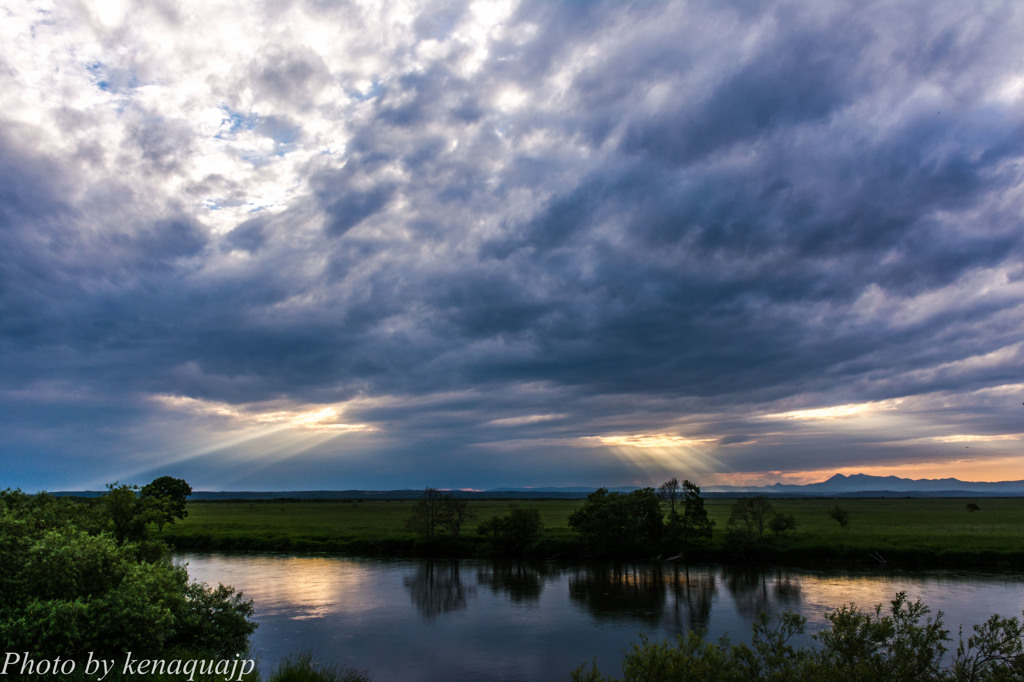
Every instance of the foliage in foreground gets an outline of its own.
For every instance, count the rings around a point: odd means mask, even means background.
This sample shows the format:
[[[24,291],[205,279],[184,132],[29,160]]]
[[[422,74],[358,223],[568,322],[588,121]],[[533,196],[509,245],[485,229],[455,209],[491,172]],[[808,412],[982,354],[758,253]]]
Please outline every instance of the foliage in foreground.
[[[346,666],[319,663],[314,660],[310,652],[304,652],[291,656],[279,663],[268,677],[266,682],[369,682],[370,678],[365,672],[355,670]]]
[[[890,614],[883,614],[881,604],[867,612],[850,603],[827,614],[828,628],[814,636],[820,647],[794,647],[791,640],[804,632],[805,619],[793,613],[782,614],[774,623],[764,613],[753,625],[752,644],[733,644],[726,638],[709,643],[699,631],[678,636],[676,643],[650,641],[645,637],[626,654],[623,664],[623,682],[706,680],[712,682],[733,682],[759,680],[781,682],[818,680],[920,682],[951,679],[960,682],[999,682],[1024,679],[1024,625],[1016,618],[991,617],[986,623],[974,627],[974,633],[964,641],[963,633],[948,665],[941,664],[951,637],[942,626],[941,611],[933,618],[928,617],[929,609],[919,601],[910,603],[901,591],[891,603]],[[588,670],[584,665],[572,672],[573,682],[608,682],[617,679],[603,675],[593,663]]]
[[[74,659],[91,653],[95,658],[116,659],[131,651],[137,656],[175,658],[177,651],[225,660],[248,650],[248,638],[257,625],[249,620],[253,610],[252,603],[224,585],[214,589],[190,581],[185,568],[174,566],[164,555],[161,543],[109,531],[122,507],[102,498],[97,506],[44,495],[27,496],[19,491],[0,491],[0,639],[6,651],[28,651]],[[110,486],[111,496],[119,502],[135,494],[125,486]]]

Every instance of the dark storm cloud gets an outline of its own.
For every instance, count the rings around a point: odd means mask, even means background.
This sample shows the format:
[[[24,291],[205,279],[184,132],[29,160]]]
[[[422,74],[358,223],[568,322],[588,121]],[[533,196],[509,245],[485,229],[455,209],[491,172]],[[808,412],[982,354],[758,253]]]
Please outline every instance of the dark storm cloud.
[[[354,173],[346,169],[339,172],[329,173],[318,176],[313,179],[316,195],[322,204],[326,219],[325,232],[332,237],[340,237],[366,219],[384,208],[393,194],[395,188],[385,185],[375,185],[368,189],[353,188],[351,184]]]
[[[487,443],[545,441],[577,466],[586,459],[573,440],[601,433],[696,431],[728,453],[731,468],[811,466],[824,437],[787,459],[787,442],[769,443],[752,414],[777,401],[788,409],[990,389],[1020,375],[1021,183],[1024,130],[1015,47],[1022,18],[1011,3],[967,10],[952,3],[818,7],[813,5],[526,3],[479,45],[466,41],[476,10],[459,3],[442,3],[342,54],[278,35],[236,72],[208,76],[222,99],[208,102],[213,132],[148,102],[119,113],[120,146],[81,144],[73,156],[0,136],[0,214],[4,371],[9,390],[58,379],[133,401],[156,394],[240,404],[285,400],[297,404],[378,398],[352,415],[406,438],[389,467],[414,467],[425,447],[450,451],[445,471],[465,470],[479,453],[478,480],[511,468]],[[237,168],[187,175],[210,152],[206,137],[228,146]],[[246,197],[249,186],[303,189],[271,210]],[[319,23],[371,21],[357,9],[315,8]],[[208,227],[202,204],[214,211],[252,207],[219,231]],[[955,423],[992,431],[1009,428],[1007,418],[970,415]],[[892,438],[889,433],[844,440],[848,457]],[[93,112],[61,118],[88,138]],[[880,461],[900,449],[889,445],[872,450]],[[679,422],[695,413],[717,413],[699,423]],[[358,71],[369,54],[376,73]],[[268,170],[304,153],[283,171]]]

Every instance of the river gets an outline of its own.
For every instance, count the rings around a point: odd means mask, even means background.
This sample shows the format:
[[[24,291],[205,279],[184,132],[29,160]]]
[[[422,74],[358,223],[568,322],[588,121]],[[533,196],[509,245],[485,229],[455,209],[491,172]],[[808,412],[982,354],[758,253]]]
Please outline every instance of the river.
[[[959,625],[967,632],[994,613],[1020,617],[1024,606],[1024,575],[986,574],[976,572],[820,571],[789,569],[746,570],[724,566],[685,566],[676,564],[514,563],[366,559],[335,557],[185,553],[177,556],[195,580],[232,585],[254,601],[258,628],[252,640],[265,671],[286,655],[306,648],[320,659],[367,670],[375,681],[406,682],[476,680],[566,680],[574,667],[595,659],[604,673],[619,674],[622,654],[641,632],[657,640],[700,627],[714,640],[727,634],[734,640],[748,640],[751,622],[760,612],[796,611],[808,619],[806,644],[812,644],[810,634],[824,627],[828,609],[850,602],[866,607],[889,603],[899,590],[941,612],[955,642]]]

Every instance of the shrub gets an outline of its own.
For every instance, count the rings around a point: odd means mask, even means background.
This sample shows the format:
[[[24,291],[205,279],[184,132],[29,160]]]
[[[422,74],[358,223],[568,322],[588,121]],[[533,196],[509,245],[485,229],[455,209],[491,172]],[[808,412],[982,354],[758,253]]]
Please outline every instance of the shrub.
[[[765,497],[758,495],[737,500],[732,506],[727,524],[727,542],[734,552],[743,555],[751,554],[755,556],[793,533],[797,524],[794,516],[776,512],[771,503]],[[767,537],[765,531],[771,531],[771,536]]]
[[[540,537],[543,527],[539,511],[535,509],[524,509],[516,507],[512,509],[508,515],[500,517],[495,516],[479,524],[477,531],[481,536],[489,537],[493,547],[499,553],[518,555],[524,554]]]
[[[834,505],[833,509],[829,511],[828,516],[837,522],[842,529],[847,529],[849,525],[849,514],[847,510],[836,505]]]
[[[727,638],[711,643],[697,630],[678,636],[674,645],[666,641],[651,643],[644,635],[623,660],[623,681],[636,682],[656,680],[667,682],[698,680],[721,682],[756,680],[795,681],[832,680],[875,682],[926,682],[934,680],[981,681],[997,682],[1024,679],[1024,625],[1015,618],[992,617],[985,624],[974,626],[974,634],[965,642],[962,635],[952,663],[944,668],[941,663],[950,635],[942,626],[941,613],[930,619],[928,608],[919,601],[911,602],[900,592],[890,604],[890,612],[884,615],[880,604],[868,613],[851,604],[837,608],[827,616],[828,628],[814,636],[821,643],[821,648],[794,647],[789,642],[804,629],[805,619],[794,614],[781,614],[774,623],[763,613],[754,624],[751,644],[731,644]],[[575,682],[610,682],[593,663],[588,670],[584,665],[570,673]]]
[[[310,652],[302,652],[288,657],[277,665],[267,679],[268,682],[369,682],[370,678],[364,671],[358,671],[348,667],[328,664],[321,664],[314,660]]]

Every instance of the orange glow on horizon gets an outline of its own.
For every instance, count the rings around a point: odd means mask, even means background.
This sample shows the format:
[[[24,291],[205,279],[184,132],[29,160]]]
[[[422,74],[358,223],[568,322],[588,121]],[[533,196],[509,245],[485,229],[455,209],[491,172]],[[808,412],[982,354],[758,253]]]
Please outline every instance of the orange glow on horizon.
[[[986,482],[1024,480],[1024,457],[1001,457],[985,459],[959,459],[942,462],[920,462],[901,464],[869,466],[852,466],[800,471],[771,471],[713,474],[705,485],[722,485],[749,486],[770,485],[776,483],[799,485],[821,482],[836,474],[850,475],[861,474],[876,476],[894,476],[911,479],[930,479],[955,478],[967,482]]]

